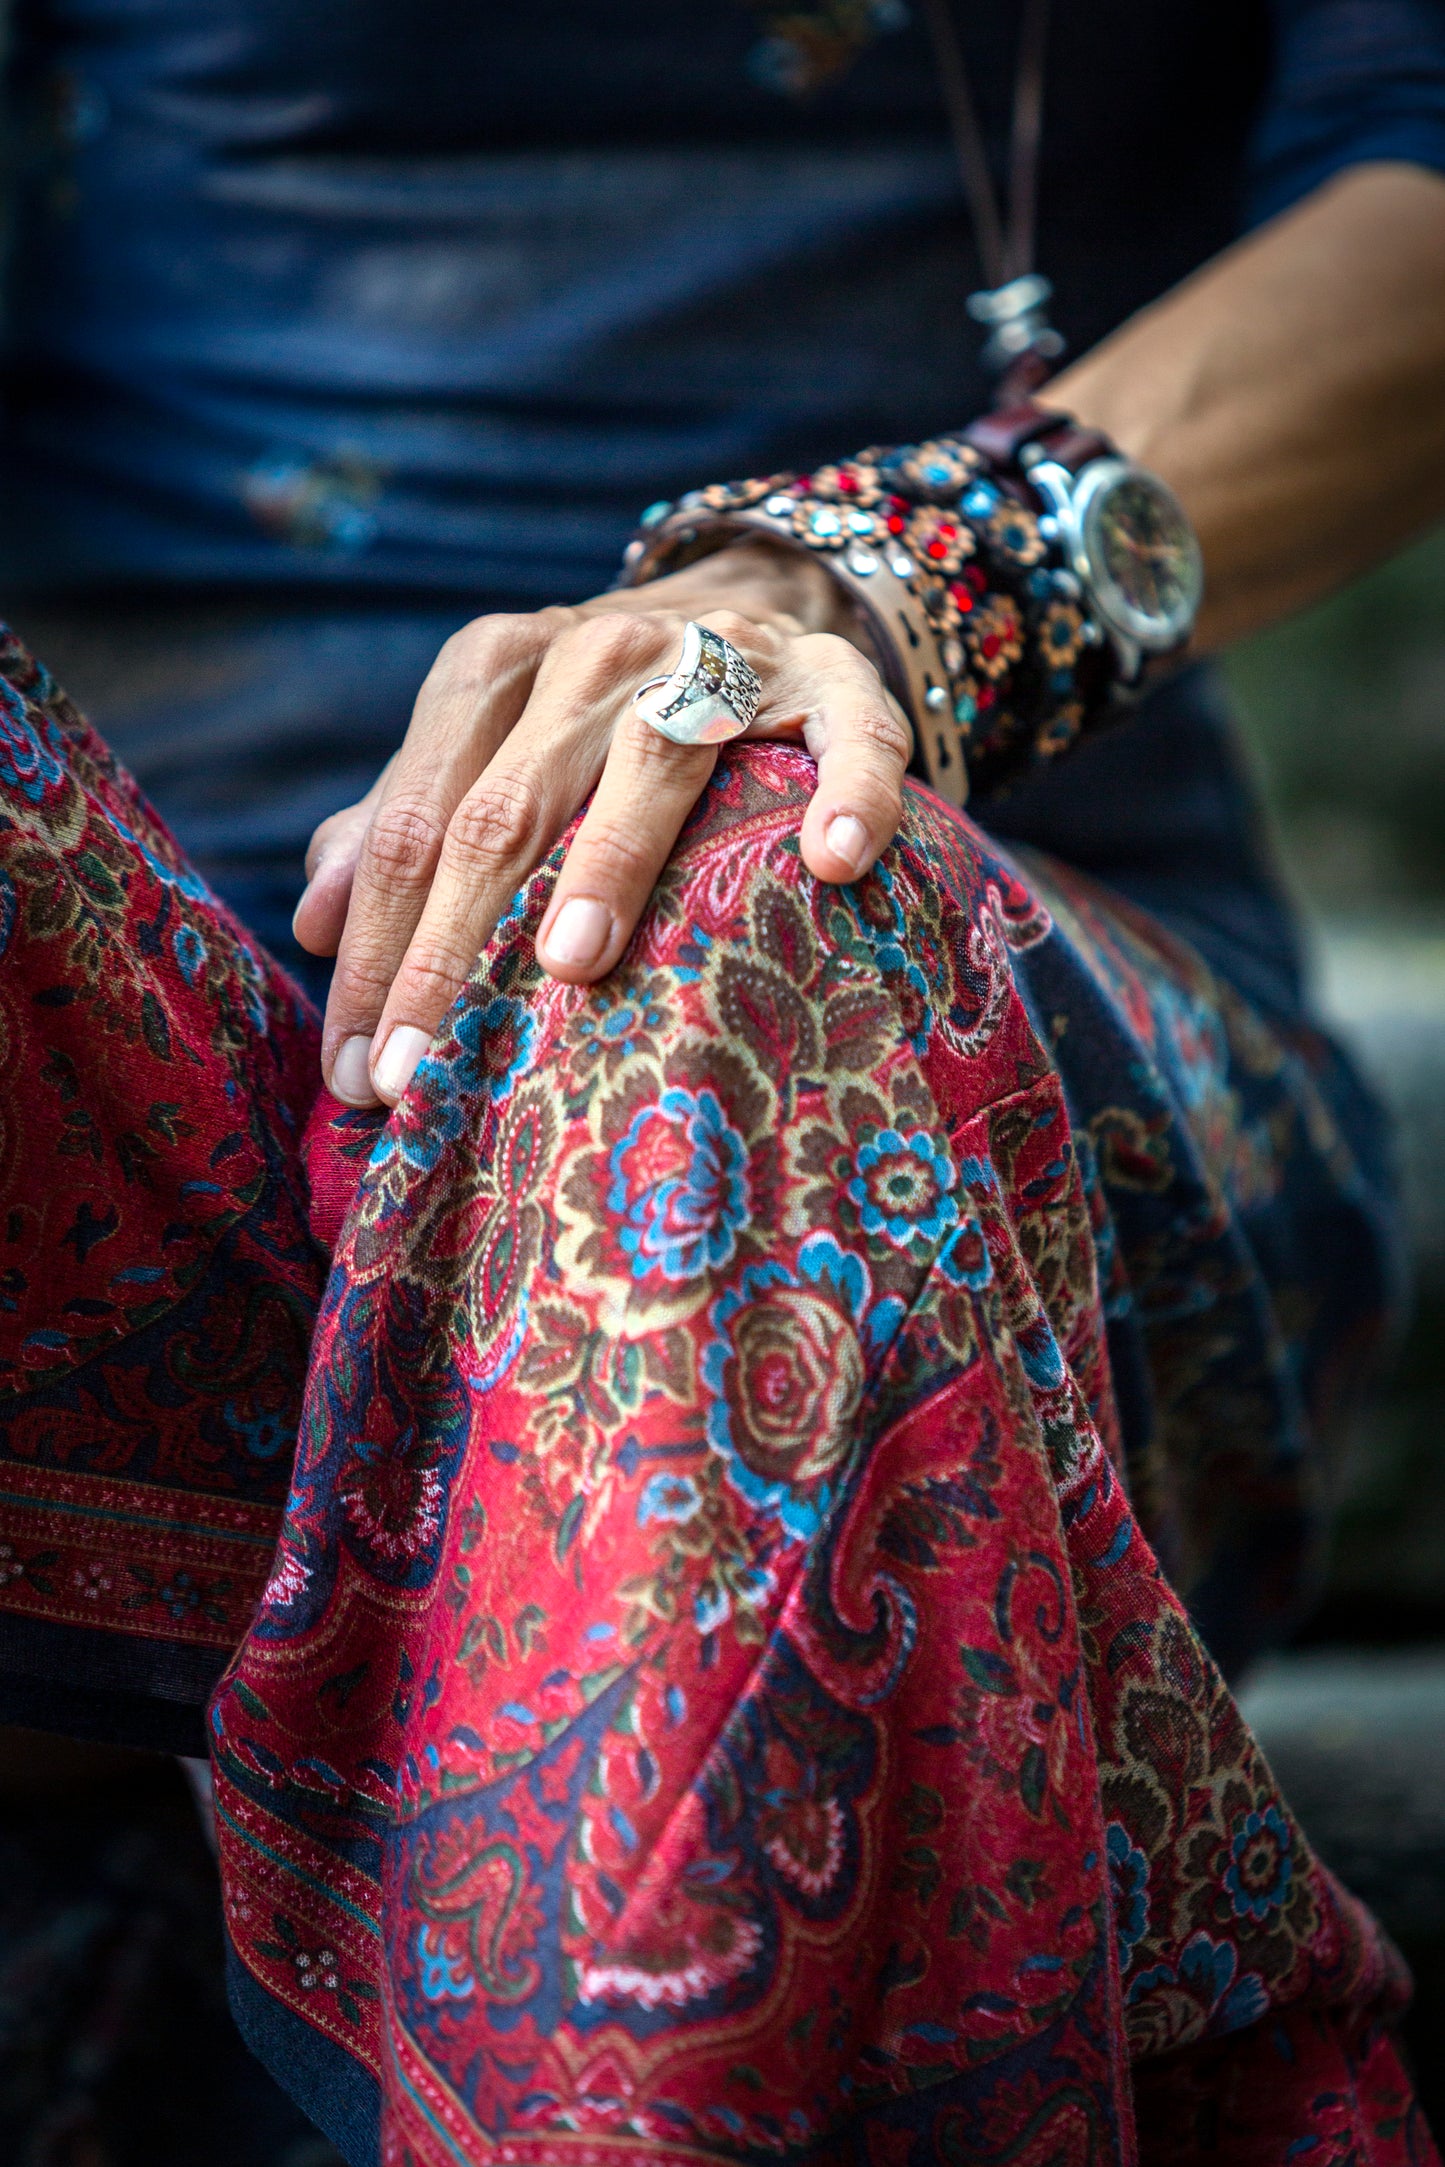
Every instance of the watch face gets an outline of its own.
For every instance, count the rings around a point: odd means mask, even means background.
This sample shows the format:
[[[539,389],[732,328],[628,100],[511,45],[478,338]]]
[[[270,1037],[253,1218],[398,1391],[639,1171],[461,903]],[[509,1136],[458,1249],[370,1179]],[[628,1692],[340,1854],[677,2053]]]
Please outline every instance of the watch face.
[[[1147,651],[1166,651],[1183,642],[1192,627],[1202,593],[1202,565],[1197,541],[1177,498],[1159,478],[1122,460],[1106,460],[1083,470],[1075,506],[1091,597],[1100,614],[1111,626]]]

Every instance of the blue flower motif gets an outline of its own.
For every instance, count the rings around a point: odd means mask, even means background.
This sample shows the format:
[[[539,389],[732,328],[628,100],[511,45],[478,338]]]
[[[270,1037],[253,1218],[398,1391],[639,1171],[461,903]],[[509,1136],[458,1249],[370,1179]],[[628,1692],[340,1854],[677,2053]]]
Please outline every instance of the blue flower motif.
[[[282,1451],[290,1452],[296,1444],[296,1422],[293,1414],[289,1419],[270,1411],[246,1414],[238,1401],[227,1401],[222,1410],[230,1430],[243,1451],[255,1459],[272,1460]]]
[[[1040,1390],[1051,1391],[1061,1384],[1065,1375],[1064,1359],[1046,1315],[1041,1310],[1031,1321],[1017,1328],[1016,1337],[1019,1356],[1029,1380]]]
[[[497,994],[480,1006],[464,1004],[451,1025],[449,1042],[442,1051],[429,1051],[418,1068],[417,1080],[429,1087],[428,1097],[440,1098],[443,1094],[484,1095],[496,1103],[506,1098],[529,1063],[536,1032],[536,1019],[522,1002]]]
[[[422,1994],[431,2002],[466,1999],[473,1995],[476,1983],[463,1958],[449,1944],[442,1928],[424,1924],[418,1928],[415,1941]]]
[[[477,1099],[503,1102],[528,1063],[536,1031],[536,1020],[523,1004],[499,994],[480,1006],[464,1006],[451,1026],[448,1043],[430,1050],[418,1065],[413,1084],[424,1096],[425,1109],[421,1118],[392,1121],[379,1131],[368,1168],[377,1177],[393,1157],[422,1173],[431,1171],[473,1118]]]
[[[207,948],[199,932],[193,926],[182,924],[176,927],[172,937],[172,946],[183,977],[188,986],[194,986],[207,958]]]
[[[939,1251],[936,1262],[941,1273],[950,1283],[979,1291],[989,1285],[993,1277],[991,1257],[980,1220],[971,1213],[961,1214]],[[959,1170],[959,1189],[998,1191],[997,1173],[988,1162],[971,1155],[962,1160]]]
[[[893,991],[897,999],[906,1042],[920,1059],[925,1055],[934,1030],[933,990],[926,974],[905,948],[905,919],[886,860],[877,860],[869,877],[868,910],[860,909],[860,891],[852,888],[842,890],[842,898],[872,950],[878,971],[887,979],[894,981]]]
[[[1261,1975],[1251,1971],[1236,1980],[1238,1957],[1235,1948],[1227,1942],[1216,1942],[1202,1929],[1191,1936],[1181,1952],[1179,1970],[1164,1962],[1138,1975],[1129,1985],[1127,1997],[1130,2006],[1138,2006],[1152,1991],[1182,1984],[1192,1989],[1205,2006],[1208,2035],[1216,2036],[1253,2025],[1266,2013],[1270,2001]]]
[[[1148,1862],[1144,1852],[1134,1845],[1126,1829],[1119,1822],[1110,1822],[1106,1834],[1106,1850],[1113,1904],[1121,1976],[1127,1974],[1133,1961],[1133,1951],[1148,1928]]]
[[[160,1600],[174,1618],[179,1620],[200,1604],[200,1592],[189,1573],[180,1570],[160,1591]]]
[[[606,984],[593,990],[588,1004],[574,1015],[573,1026],[581,1054],[605,1058],[610,1064],[634,1054],[650,1035],[663,1027],[666,1019],[662,1001],[643,991],[616,992]]]
[[[702,1505],[702,1495],[692,1477],[663,1472],[653,1475],[646,1484],[638,1500],[637,1517],[639,1525],[645,1525],[654,1520],[684,1525],[695,1517]]]
[[[847,1186],[847,1194],[858,1207],[864,1232],[881,1235],[896,1249],[928,1251],[958,1221],[959,1211],[953,1192],[957,1178],[948,1152],[921,1129],[906,1136],[890,1127],[859,1147],[855,1157],[856,1174]]]
[[[0,787],[15,791],[36,806],[61,780],[65,771],[65,753],[48,718],[42,714],[40,729],[33,722],[25,701],[7,681],[0,680]]]
[[[863,1388],[865,1369],[892,1340],[906,1312],[899,1296],[874,1297],[867,1264],[822,1231],[804,1241],[792,1269],[775,1257],[749,1267],[713,1304],[710,1314],[713,1336],[703,1351],[702,1374],[708,1393],[707,1442],[725,1463],[729,1483],[752,1504],[775,1518],[789,1539],[808,1540],[817,1532],[836,1493],[835,1480],[850,1447],[852,1408]]]
[[[607,1208],[619,1216],[618,1241],[639,1281],[656,1271],[672,1282],[690,1281],[727,1263],[734,1253],[738,1231],[748,1222],[747,1146],[710,1088],[694,1092],[671,1087],[654,1104],[643,1106],[610,1154]]]
[[[700,1588],[694,1599],[694,1622],[700,1635],[705,1636],[725,1623],[732,1609],[731,1598],[727,1590],[720,1582],[709,1581]]]
[[[1292,1835],[1278,1808],[1272,1804],[1263,1811],[1253,1811],[1237,1816],[1233,1824],[1229,1864],[1224,1881],[1236,1916],[1261,1922],[1284,1905],[1293,1878]]]
[[[0,870],[0,960],[8,952],[18,915],[18,898],[13,880],[8,872]]]

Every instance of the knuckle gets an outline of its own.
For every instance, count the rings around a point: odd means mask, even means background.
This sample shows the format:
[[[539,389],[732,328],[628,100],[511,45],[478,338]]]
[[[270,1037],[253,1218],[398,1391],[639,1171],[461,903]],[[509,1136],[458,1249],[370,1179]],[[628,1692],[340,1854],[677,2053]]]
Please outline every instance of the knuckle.
[[[575,881],[580,874],[607,893],[615,894],[643,882],[650,883],[653,873],[654,857],[642,835],[613,821],[607,821],[588,829],[574,847],[569,864],[569,879]]]
[[[501,613],[474,619],[446,639],[430,674],[432,684],[469,692],[478,689],[514,663],[535,641],[534,620],[523,614]]]
[[[357,1030],[370,1030],[382,1012],[393,975],[380,949],[360,949],[353,943],[349,951],[340,955],[328,1003],[328,1037],[334,1031],[338,1038],[350,1035]]]
[[[393,1005],[400,1013],[443,1014],[478,959],[475,951],[459,947],[434,936],[414,943],[397,975]]]
[[[655,657],[659,642],[659,627],[667,627],[671,619],[657,614],[609,611],[590,619],[576,631],[575,637],[589,667],[596,675],[605,677],[650,665]]]
[[[709,612],[708,620],[710,627],[734,645],[746,644],[755,650],[760,644],[760,628],[756,623],[735,609],[722,608]]]
[[[879,756],[882,761],[901,770],[906,767],[912,753],[912,733],[906,721],[886,705],[869,703],[858,709],[849,721],[847,736],[851,743]]]
[[[333,816],[318,825],[312,834],[305,853],[304,862],[307,879],[312,878],[338,831],[337,816]]]
[[[840,674],[856,681],[877,682],[877,672],[872,662],[849,640],[838,633],[822,632],[810,634],[801,642],[815,666],[831,675]]]
[[[443,646],[442,653],[470,662],[487,657],[499,646],[505,644],[515,620],[505,614],[490,614],[471,620],[452,634]]]
[[[365,860],[371,872],[385,884],[412,885],[429,879],[439,853],[445,829],[438,809],[421,798],[396,797],[379,808],[373,820],[365,844]]]
[[[714,763],[717,748],[709,745],[688,746],[668,738],[634,711],[630,711],[620,720],[615,736],[625,751],[628,766],[660,785],[677,788],[684,778],[696,776],[698,788]]]
[[[517,773],[490,779],[475,787],[459,804],[447,832],[447,856],[465,866],[488,866],[526,856],[543,822],[543,808],[536,787],[524,774]]]

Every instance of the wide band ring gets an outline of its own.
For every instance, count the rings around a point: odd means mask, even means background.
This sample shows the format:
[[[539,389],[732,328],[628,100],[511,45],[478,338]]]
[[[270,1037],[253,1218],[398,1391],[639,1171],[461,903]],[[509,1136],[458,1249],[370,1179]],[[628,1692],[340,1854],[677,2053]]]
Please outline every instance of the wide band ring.
[[[683,745],[716,744],[732,739],[748,729],[758,713],[762,689],[760,680],[739,650],[723,636],[691,620],[686,624],[681,657],[671,672],[648,680],[634,694],[633,703],[646,722],[663,736]]]

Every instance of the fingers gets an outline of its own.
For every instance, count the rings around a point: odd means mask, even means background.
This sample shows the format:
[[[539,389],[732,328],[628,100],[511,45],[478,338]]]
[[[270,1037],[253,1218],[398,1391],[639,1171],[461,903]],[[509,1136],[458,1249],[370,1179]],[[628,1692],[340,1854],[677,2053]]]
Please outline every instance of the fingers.
[[[549,974],[567,983],[589,983],[611,970],[629,941],[685,823],[716,764],[716,746],[678,746],[650,727],[628,704],[617,720],[593,800],[569,849],[537,937],[537,955]],[[780,626],[761,626],[731,609],[707,612],[699,621],[733,643],[755,669],[776,677],[791,641]],[[676,659],[676,636],[666,659]]]
[[[751,735],[800,735],[818,763],[818,783],[802,824],[801,845],[805,865],[824,882],[847,883],[864,875],[895,835],[902,816],[902,785],[912,750],[912,732],[900,708],[885,688],[874,665],[851,643],[832,634],[816,634],[789,641],[782,667]]]
[[[537,954],[548,974],[571,984],[589,983],[615,965],[637,925],[681,831],[716,762],[715,746],[682,747],[669,742],[633,713],[618,725],[594,798],[570,848],[537,936]]]
[[[522,706],[515,674],[511,699],[457,691],[456,672],[434,671],[395,769],[370,797],[318,831],[314,881],[297,919],[309,943],[335,938],[338,917],[345,916],[323,1047],[323,1069],[335,1094],[356,1105],[397,1101],[504,910],[595,785],[595,795],[568,854],[538,933],[538,958],[550,975],[577,985],[601,977],[619,960],[715,760],[715,748],[676,746],[648,727],[629,704],[638,684],[677,658],[683,623],[668,612],[543,613],[545,652],[531,651],[530,695]],[[897,830],[911,733],[870,662],[842,638],[755,625],[730,610],[702,619],[738,646],[764,679],[764,705],[752,735],[800,736],[819,761],[819,787],[805,818],[801,848],[811,871],[828,882],[857,879]]]
[[[369,1019],[359,1006],[338,1016],[338,1039],[347,1025],[353,1044],[371,1027],[363,1061],[373,1094],[391,1104],[403,1094],[423,1052],[514,894],[593,789],[613,744],[620,772],[568,854],[570,868],[583,841],[583,877],[559,892],[545,926],[555,945],[548,966],[571,979],[597,976],[619,954],[712,763],[709,752],[671,745],[633,718],[613,737],[638,685],[677,655],[683,622],[668,615],[618,612],[574,622],[555,638],[537,673],[528,707],[502,749],[458,805],[432,857],[429,892],[383,998]],[[361,1103],[362,1049],[341,1045],[331,1088]],[[352,939],[349,921],[342,956]]]
[[[367,799],[319,829],[307,861],[313,877],[297,913],[297,937],[323,954],[334,948],[337,958],[323,1035],[322,1070],[329,1087],[350,1104],[375,1104],[368,1076],[371,1036],[393,978],[420,919],[450,820],[525,706],[540,660],[570,613],[542,611],[534,615],[481,618],[448,640],[421,689],[404,744]],[[367,812],[359,837],[357,815]]]
[[[349,904],[355,870],[373,813],[381,798],[394,765],[394,759],[386,763],[372,787],[361,800],[320,822],[309,843],[305,863],[307,885],[293,915],[292,931],[299,945],[315,956],[335,955],[339,944]]]

